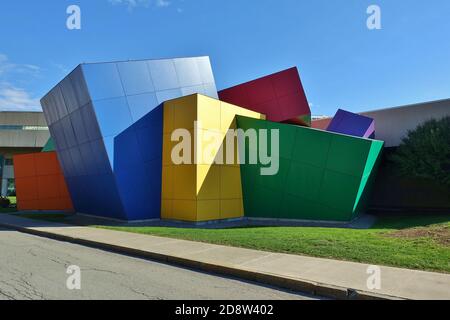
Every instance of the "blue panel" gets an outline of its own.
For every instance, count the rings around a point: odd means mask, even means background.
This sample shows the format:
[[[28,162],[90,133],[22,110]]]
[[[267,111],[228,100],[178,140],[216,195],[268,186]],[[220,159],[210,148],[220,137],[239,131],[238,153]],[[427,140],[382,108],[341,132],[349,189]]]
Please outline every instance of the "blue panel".
[[[158,104],[164,103],[165,102],[169,100],[175,99],[183,96],[183,94],[180,88],[176,88],[178,89],[174,89],[162,91],[156,93]]]
[[[77,145],[77,141],[75,135],[71,122],[70,117],[67,116],[60,121],[62,129],[63,129],[65,138],[67,145],[68,148],[74,147]]]
[[[97,140],[101,138],[101,135],[99,127],[96,116],[95,115],[92,104],[90,104],[90,103],[80,109],[82,117],[83,123],[85,127],[88,138],[90,141]]]
[[[90,98],[87,86],[84,77],[81,67],[82,66],[78,66],[69,76],[76,98],[78,102],[78,106],[81,107],[85,106],[90,100]]]
[[[56,120],[60,120],[68,114],[67,107],[66,107],[64,99],[59,86],[57,86],[52,90],[53,92],[53,100],[56,107],[57,114],[55,116],[57,117]]]
[[[133,61],[131,62],[121,62],[117,64],[124,89],[126,95],[134,95],[146,93],[153,92],[155,91],[148,67],[146,61]]]
[[[95,111],[102,135],[104,137],[110,136],[114,136],[118,134],[127,128],[132,124],[132,120],[130,111],[128,107],[127,101],[125,97],[110,99],[98,101],[94,102],[94,107]]]
[[[109,162],[112,168],[114,168],[114,137],[110,136],[111,137],[107,137],[103,138],[103,144],[104,144],[107,156],[108,156]]]
[[[82,162],[84,166],[86,172],[84,173],[87,175],[93,175],[98,173],[97,166],[90,143],[89,142],[79,146],[79,150],[81,155]]]
[[[97,140],[90,142],[92,151],[93,152],[92,156],[96,166],[99,174],[110,174],[112,170],[110,166],[109,160],[106,152],[104,144],[102,139],[98,140]]]
[[[124,96],[124,92],[119,74],[116,63],[101,63],[99,64],[89,64],[83,65],[83,71],[88,89],[90,94],[91,100],[95,101],[97,100],[113,98]]]
[[[180,87],[183,87],[203,84],[202,79],[197,64],[196,58],[182,58],[178,59],[174,59],[175,68],[179,81]]]
[[[158,104],[157,97],[156,99],[156,94],[152,93],[148,93],[150,94],[145,94],[130,96],[127,97],[128,104],[133,122],[136,122],[149,112],[155,108]]]
[[[71,114],[71,120],[74,131],[78,144],[82,144],[88,142],[89,138],[87,133],[81,112],[81,109],[78,109]]]
[[[160,218],[161,194],[162,156],[163,120],[163,105],[160,105],[115,138],[115,160],[114,171],[117,178],[117,182],[128,220],[140,220]]]
[[[67,108],[67,113],[71,113],[75,111],[75,110],[79,108],[78,101],[70,79],[70,77],[66,77],[61,83],[60,86],[62,95],[64,98],[65,103]]]
[[[173,60],[152,60],[147,62],[149,66],[153,82],[155,89],[155,91],[159,91],[171,89],[178,88],[180,87],[175,67]]]

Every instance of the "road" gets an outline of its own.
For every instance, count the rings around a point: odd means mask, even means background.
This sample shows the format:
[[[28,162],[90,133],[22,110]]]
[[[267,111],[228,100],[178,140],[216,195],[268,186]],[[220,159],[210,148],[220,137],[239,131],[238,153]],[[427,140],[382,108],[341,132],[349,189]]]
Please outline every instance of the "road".
[[[0,300],[17,299],[62,299],[66,300],[79,299],[118,299],[122,300],[133,299],[187,299],[192,300],[225,299],[251,300],[294,299],[311,299],[311,297],[296,294],[237,280],[203,273],[151,261],[134,258],[78,245],[34,236],[0,228]],[[65,284],[69,275],[65,272],[70,265],[80,266],[81,272],[81,290],[69,290]]]

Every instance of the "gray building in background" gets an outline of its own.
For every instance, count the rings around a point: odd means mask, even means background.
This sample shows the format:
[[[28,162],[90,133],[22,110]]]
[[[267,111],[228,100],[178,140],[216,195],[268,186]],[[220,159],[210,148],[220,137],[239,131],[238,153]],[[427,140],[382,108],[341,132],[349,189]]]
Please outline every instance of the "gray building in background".
[[[15,193],[14,180],[13,156],[17,154],[40,152],[42,148],[46,143],[50,136],[45,118],[43,112],[22,112],[0,111],[0,195],[5,196],[10,195]]]
[[[429,120],[434,119],[438,120],[450,115],[450,99],[443,100],[440,100],[390,108],[359,113],[365,116],[375,119],[375,128],[376,139],[385,141],[385,147],[396,147],[400,145],[403,138],[407,136],[408,131],[416,129],[421,124]]]

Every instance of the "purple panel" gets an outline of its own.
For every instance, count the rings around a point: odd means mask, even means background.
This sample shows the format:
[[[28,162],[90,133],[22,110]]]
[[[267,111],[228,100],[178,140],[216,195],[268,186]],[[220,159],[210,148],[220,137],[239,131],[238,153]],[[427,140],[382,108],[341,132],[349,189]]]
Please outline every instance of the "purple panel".
[[[327,129],[327,131],[360,137],[367,138],[374,136],[375,128],[375,123],[374,119],[340,109],[339,109]]]

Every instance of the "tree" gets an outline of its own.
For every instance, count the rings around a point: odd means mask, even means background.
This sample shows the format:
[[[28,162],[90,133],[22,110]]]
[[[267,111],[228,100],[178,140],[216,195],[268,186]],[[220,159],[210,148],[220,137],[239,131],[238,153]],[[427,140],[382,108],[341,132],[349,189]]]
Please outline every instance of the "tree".
[[[430,120],[418,126],[415,130],[409,131],[407,135],[402,141],[402,143],[397,150],[391,157],[391,159],[398,169],[401,175],[432,179],[443,185],[450,187],[450,115],[440,120]]]

